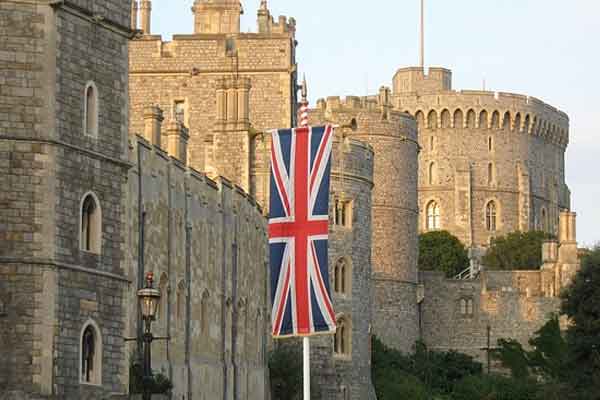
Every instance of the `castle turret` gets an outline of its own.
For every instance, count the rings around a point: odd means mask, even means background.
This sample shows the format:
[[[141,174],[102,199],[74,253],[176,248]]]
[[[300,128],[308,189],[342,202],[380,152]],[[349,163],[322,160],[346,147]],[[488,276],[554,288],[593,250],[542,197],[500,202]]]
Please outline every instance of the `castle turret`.
[[[228,34],[240,32],[240,15],[243,14],[243,9],[239,0],[196,0],[192,9],[194,16],[194,33],[199,34]]]

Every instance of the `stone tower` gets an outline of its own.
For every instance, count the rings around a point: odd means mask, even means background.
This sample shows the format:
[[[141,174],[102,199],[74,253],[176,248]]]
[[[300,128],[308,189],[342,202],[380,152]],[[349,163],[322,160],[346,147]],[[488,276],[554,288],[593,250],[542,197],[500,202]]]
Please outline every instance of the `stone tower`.
[[[268,195],[265,178],[269,172],[265,149],[268,144],[261,133],[269,129],[294,126],[297,99],[295,21],[281,16],[276,23],[264,3],[258,11],[258,32],[242,34],[239,30],[239,18],[241,6],[239,1],[199,1],[194,2],[195,35],[174,35],[172,42],[166,42],[147,30],[130,44],[130,84],[131,132],[142,132],[144,128],[143,115],[145,107],[155,104],[165,111],[165,116],[177,118],[189,131],[188,161],[191,167],[205,172],[212,178],[222,175],[244,188],[262,204]]]
[[[243,14],[243,9],[239,0],[195,0],[192,10],[194,14],[194,33],[199,34],[232,34],[240,32],[240,15]]]
[[[99,2],[53,2],[32,0],[27,2],[1,2],[0,22],[5,28],[2,34],[0,80],[3,86],[0,101],[4,106],[0,131],[0,157],[2,190],[0,194],[0,352],[0,398],[107,399],[111,394],[126,393],[128,368],[123,340],[126,302],[124,295],[130,282],[122,267],[124,188],[129,167],[127,152],[128,103],[127,45],[131,32],[129,28],[131,5],[130,0],[110,0]]]
[[[518,230],[526,231],[535,229],[557,234],[560,210],[570,209],[570,193],[565,181],[565,151],[568,144],[569,119],[565,113],[532,97],[514,94],[483,91],[452,91],[452,72],[443,68],[430,68],[427,75],[422,67],[399,68],[393,79],[393,102],[396,109],[411,113],[417,120],[421,147],[419,182],[420,232],[440,229],[450,231],[468,246],[481,249],[487,246],[492,238]]]
[[[417,161],[418,147],[416,139],[416,126],[412,116],[393,110],[389,88],[382,87],[378,96],[360,98],[348,96],[344,102],[338,97],[331,97],[324,101],[319,101],[314,114],[323,120],[337,123],[343,126],[355,126],[355,130],[348,132],[348,136],[371,146],[374,152],[374,161],[372,205],[372,224],[371,247],[373,310],[372,332],[389,345],[408,352],[419,337],[417,303]]]

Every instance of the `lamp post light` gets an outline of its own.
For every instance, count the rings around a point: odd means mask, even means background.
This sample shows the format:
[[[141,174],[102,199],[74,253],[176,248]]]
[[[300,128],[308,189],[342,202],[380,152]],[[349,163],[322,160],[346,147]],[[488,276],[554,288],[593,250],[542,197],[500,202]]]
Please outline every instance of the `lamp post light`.
[[[151,324],[156,318],[157,310],[161,295],[159,290],[153,288],[153,272],[146,273],[146,286],[142,289],[138,290],[137,294],[142,317],[144,324],[144,332],[142,337],[144,348],[143,373],[143,389],[142,400],[151,400],[151,386],[153,379],[151,365],[151,343],[155,338],[151,331]]]

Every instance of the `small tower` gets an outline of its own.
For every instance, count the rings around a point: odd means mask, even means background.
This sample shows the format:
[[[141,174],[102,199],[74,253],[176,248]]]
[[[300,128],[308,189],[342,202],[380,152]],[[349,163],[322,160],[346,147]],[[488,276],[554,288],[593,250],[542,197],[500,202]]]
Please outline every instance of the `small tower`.
[[[243,14],[243,9],[239,0],[195,0],[192,10],[194,17],[194,33],[199,34],[231,34],[240,32],[240,15]]]

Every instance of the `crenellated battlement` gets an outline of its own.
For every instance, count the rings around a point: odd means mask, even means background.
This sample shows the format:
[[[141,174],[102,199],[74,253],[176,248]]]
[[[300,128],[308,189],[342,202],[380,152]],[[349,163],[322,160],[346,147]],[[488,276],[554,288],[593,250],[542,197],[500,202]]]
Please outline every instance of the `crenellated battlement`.
[[[337,96],[332,96],[317,101],[317,107],[311,113],[321,115],[325,120],[334,121],[345,126],[350,126],[353,122],[358,123],[360,131],[360,125],[367,123],[371,126],[373,123],[394,126],[394,128],[390,129],[390,134],[407,135],[411,136],[414,133],[416,139],[416,128],[415,119],[408,113],[399,111],[393,108],[389,88],[381,87],[379,96],[347,96],[344,98]]]
[[[541,137],[551,143],[561,146],[566,147],[569,141],[569,119],[566,113],[533,97],[510,93],[484,91],[465,90],[461,91],[449,91],[436,94],[422,95],[411,94],[395,96],[393,101],[396,108],[414,115],[418,122],[426,129],[450,128],[497,129],[529,134]]]

